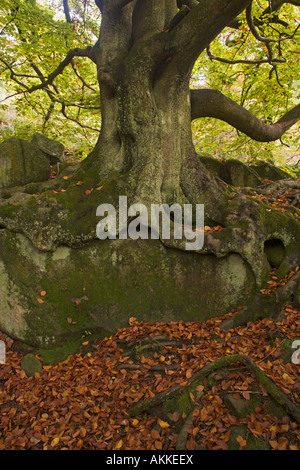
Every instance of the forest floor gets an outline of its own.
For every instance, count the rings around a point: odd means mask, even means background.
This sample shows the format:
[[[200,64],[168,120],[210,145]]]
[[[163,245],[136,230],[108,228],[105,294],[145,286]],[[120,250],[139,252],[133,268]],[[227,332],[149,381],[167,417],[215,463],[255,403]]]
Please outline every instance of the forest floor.
[[[178,385],[184,387],[189,379],[206,365],[222,357],[234,354],[247,355],[295,405],[299,405],[299,361],[284,360],[284,345],[289,340],[293,341],[300,329],[299,311],[288,304],[281,315],[281,320],[264,319],[227,331],[219,328],[221,321],[234,313],[203,322],[139,323],[132,317],[127,328],[121,329],[113,336],[89,345],[92,352],[81,352],[56,365],[43,365],[42,372],[28,378],[20,364],[23,355],[14,350],[14,340],[1,333],[0,339],[6,343],[7,350],[6,363],[0,366],[0,450],[41,449],[60,449],[145,450],[176,449],[176,443],[188,413],[175,409],[162,419],[159,415],[144,413],[133,417],[128,411],[141,400],[150,400],[161,392]],[[273,413],[264,402],[267,392],[246,367],[236,364],[226,370],[225,376],[218,371],[196,388],[202,393],[200,401],[191,392],[190,397],[194,405],[191,424],[186,429],[186,449],[191,450],[198,449],[250,449],[257,444],[262,449],[300,450],[300,425],[287,413]],[[242,418],[237,402],[246,407]]]

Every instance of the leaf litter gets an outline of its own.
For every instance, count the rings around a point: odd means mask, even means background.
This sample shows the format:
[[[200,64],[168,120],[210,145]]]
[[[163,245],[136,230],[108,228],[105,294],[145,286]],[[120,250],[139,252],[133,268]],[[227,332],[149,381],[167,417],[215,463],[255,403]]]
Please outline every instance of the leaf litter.
[[[42,372],[28,378],[20,365],[23,355],[17,351],[13,340],[1,332],[0,339],[6,343],[6,364],[0,365],[0,450],[41,449],[159,450],[163,449],[174,450],[185,414],[173,409],[166,418],[151,412],[132,417],[129,413],[130,408],[142,400],[151,400],[160,393],[178,385],[184,387],[192,376],[206,365],[229,354],[246,354],[277,386],[295,404],[299,407],[299,364],[282,361],[282,342],[295,338],[300,329],[299,310],[290,305],[285,306],[285,315],[280,321],[275,319],[264,319],[227,331],[218,327],[222,321],[236,312],[202,322],[140,322],[131,317],[127,328],[120,329],[112,336],[88,345],[89,350],[69,356],[65,361],[53,365],[43,364]],[[232,394],[235,399],[249,401],[251,396],[260,393],[262,397],[267,395],[262,383],[253,388],[256,380],[247,369],[233,367],[224,375],[221,370],[215,373],[213,386],[207,387],[207,378],[190,396],[195,406],[192,415],[192,423],[187,429],[186,449],[192,450],[198,448],[227,450],[233,426],[244,424],[252,437],[264,439],[272,450],[300,450],[300,428],[295,419],[287,414],[279,418],[268,411],[262,402],[243,418],[237,418],[225,404],[225,395]],[[246,449],[246,436],[238,434],[236,442],[240,450]]]

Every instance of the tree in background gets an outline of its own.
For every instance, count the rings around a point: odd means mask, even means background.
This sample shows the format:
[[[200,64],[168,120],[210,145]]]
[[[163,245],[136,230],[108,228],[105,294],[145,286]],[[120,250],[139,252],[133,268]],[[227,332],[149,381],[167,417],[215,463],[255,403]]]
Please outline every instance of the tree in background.
[[[63,142],[74,151],[83,152],[90,150],[95,142],[101,123],[99,92],[96,75],[96,68],[93,62],[87,59],[75,57],[68,61],[68,66],[61,69],[65,72],[57,76],[51,86],[39,87],[35,92],[31,92],[31,87],[44,83],[49,75],[65,57],[71,48],[85,47],[97,40],[99,25],[99,11],[93,2],[72,1],[72,10],[70,14],[68,1],[9,1],[2,2],[1,29],[0,40],[1,46],[0,65],[2,85],[5,85],[8,98],[1,103],[3,117],[14,110],[15,135],[25,138],[36,130]],[[9,134],[3,132],[3,136],[8,138]]]

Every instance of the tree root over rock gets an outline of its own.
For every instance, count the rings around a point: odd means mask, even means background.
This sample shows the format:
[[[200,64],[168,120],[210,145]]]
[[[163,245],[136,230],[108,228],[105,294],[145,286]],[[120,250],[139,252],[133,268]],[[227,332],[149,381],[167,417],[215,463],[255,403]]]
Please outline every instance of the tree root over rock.
[[[183,423],[179,432],[176,447],[177,450],[186,449],[189,428],[193,425],[194,413],[194,409],[203,407],[199,400],[203,394],[200,390],[205,383],[205,379],[212,373],[225,368],[235,365],[243,365],[255,378],[264,388],[268,395],[277,403],[285,409],[288,414],[300,424],[300,408],[291,401],[266,375],[249,357],[241,354],[237,354],[222,357],[208,364],[194,374],[184,385],[179,384],[172,387],[159,393],[149,400],[142,400],[129,409],[129,415],[132,416],[140,415],[144,412],[155,414],[155,410],[162,408],[172,410],[172,400],[175,407],[184,393],[193,394],[194,400],[193,406],[188,409]],[[195,447],[200,450],[200,446]],[[173,411],[177,411],[176,407]]]

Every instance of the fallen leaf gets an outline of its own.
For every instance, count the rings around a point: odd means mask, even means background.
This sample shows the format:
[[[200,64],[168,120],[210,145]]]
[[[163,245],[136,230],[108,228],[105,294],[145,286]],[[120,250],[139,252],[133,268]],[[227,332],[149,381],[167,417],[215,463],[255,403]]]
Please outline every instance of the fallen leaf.
[[[157,440],[161,439],[160,438],[160,435],[158,431],[153,429],[150,434],[152,438],[152,439]]]
[[[154,445],[157,450],[161,450],[162,448],[162,442],[157,440],[154,442]]]
[[[54,438],[51,442],[51,446],[54,447],[58,444],[60,439],[58,437]]]
[[[250,400],[250,396],[249,392],[245,391],[243,391],[242,394],[243,398],[247,400]]]
[[[160,419],[158,419],[157,422],[160,426],[162,429],[168,428],[170,426],[168,422],[163,421]]]
[[[236,438],[236,440],[240,445],[242,447],[246,447],[247,443],[245,439],[241,436],[239,434]]]
[[[123,443],[122,439],[120,439],[117,443],[115,447],[115,449],[118,449],[122,447]]]

